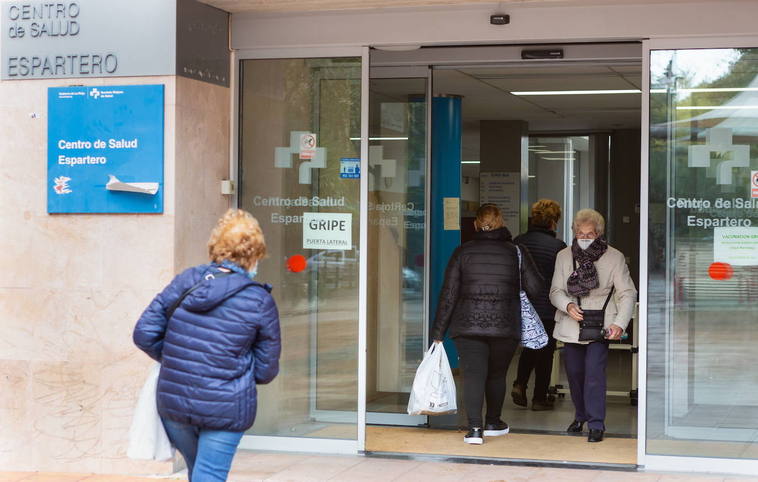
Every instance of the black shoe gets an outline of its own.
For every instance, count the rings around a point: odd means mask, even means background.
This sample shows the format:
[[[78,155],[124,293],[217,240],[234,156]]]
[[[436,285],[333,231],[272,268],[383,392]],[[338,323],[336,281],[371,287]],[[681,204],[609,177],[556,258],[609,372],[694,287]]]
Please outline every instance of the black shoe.
[[[485,425],[483,435],[491,437],[504,435],[509,433],[509,428],[508,424],[500,420],[497,423]]]
[[[483,433],[481,428],[477,427],[475,428],[470,428],[468,432],[464,437],[464,442],[468,444],[475,444],[479,445],[483,444]]]
[[[576,420],[574,420],[567,429],[567,433],[572,434],[578,434],[582,433],[583,429],[583,426],[584,422],[580,422]]]
[[[532,410],[535,411],[547,411],[555,409],[553,404],[546,400],[533,400],[532,403]]]
[[[527,407],[526,387],[522,386],[515,382],[514,383],[513,388],[511,393],[514,403],[519,406]]]
[[[603,440],[604,432],[603,430],[599,429],[589,429],[588,442],[600,442]]]

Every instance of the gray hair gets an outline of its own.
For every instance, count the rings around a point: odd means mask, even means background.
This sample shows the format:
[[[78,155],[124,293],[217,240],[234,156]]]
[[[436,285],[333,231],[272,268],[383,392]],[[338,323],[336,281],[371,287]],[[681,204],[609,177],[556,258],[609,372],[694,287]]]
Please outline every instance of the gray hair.
[[[575,234],[579,226],[587,224],[593,224],[595,227],[595,232],[599,235],[603,235],[605,228],[605,220],[601,214],[593,209],[582,209],[576,213],[573,221],[572,228]]]

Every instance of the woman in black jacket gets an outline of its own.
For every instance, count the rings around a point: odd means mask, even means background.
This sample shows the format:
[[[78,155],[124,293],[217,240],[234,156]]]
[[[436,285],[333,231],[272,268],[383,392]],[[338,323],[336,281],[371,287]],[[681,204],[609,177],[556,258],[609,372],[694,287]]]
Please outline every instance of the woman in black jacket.
[[[535,370],[535,382],[532,401],[532,411],[553,410],[553,403],[548,397],[548,390],[552,369],[553,355],[557,341],[551,336],[555,325],[555,316],[556,310],[549,300],[550,283],[553,277],[557,253],[566,247],[565,243],[556,237],[557,224],[561,216],[561,209],[559,204],[553,200],[541,199],[532,206],[530,225],[527,233],[515,237],[515,243],[529,250],[545,282],[538,296],[530,298],[549,336],[549,342],[545,347],[535,350],[524,348],[519,359],[518,374],[513,386],[512,395],[515,404],[526,407],[527,403],[526,389],[531,372]]]
[[[497,207],[486,203],[478,209],[475,224],[476,234],[474,239],[458,247],[451,256],[445,274],[445,278],[431,335],[435,342],[441,342],[448,328],[458,350],[464,379],[463,397],[470,427],[463,442],[482,445],[484,436],[496,436],[508,433],[509,427],[500,417],[506,391],[506,374],[508,366],[521,338],[520,282],[529,296],[539,295],[544,283],[527,250],[522,249],[522,265],[520,274],[517,249]],[[482,424],[482,407],[485,396],[487,401],[486,426]]]

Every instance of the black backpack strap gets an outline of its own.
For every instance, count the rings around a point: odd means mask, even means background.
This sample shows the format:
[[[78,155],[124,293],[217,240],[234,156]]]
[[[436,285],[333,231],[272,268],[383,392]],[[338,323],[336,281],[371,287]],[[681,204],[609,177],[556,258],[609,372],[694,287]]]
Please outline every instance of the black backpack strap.
[[[169,320],[173,315],[175,311],[181,304],[187,296],[200,287],[204,281],[223,277],[228,276],[235,273],[231,271],[227,272],[223,271],[219,271],[215,273],[208,273],[204,274],[202,278],[194,285],[190,288],[185,291],[177,300],[166,312],[166,319]]]

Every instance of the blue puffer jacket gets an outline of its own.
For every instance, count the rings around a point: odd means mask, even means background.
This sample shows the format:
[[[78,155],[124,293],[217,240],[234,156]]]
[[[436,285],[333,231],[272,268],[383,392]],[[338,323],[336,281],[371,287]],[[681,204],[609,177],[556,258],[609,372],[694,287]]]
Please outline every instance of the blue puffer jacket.
[[[278,374],[281,345],[278,311],[270,292],[271,288],[251,280],[241,268],[235,267],[237,272],[228,276],[206,279],[208,273],[219,273],[219,265],[212,263],[191,268],[178,275],[151,303],[138,321],[133,334],[134,343],[152,358],[161,362],[157,393],[158,414],[171,420],[208,429],[234,431],[244,431],[252,426],[255,418],[257,401],[256,385],[270,382]],[[166,312],[183,294],[203,278],[201,286],[189,294],[175,311],[170,320],[166,320]]]

